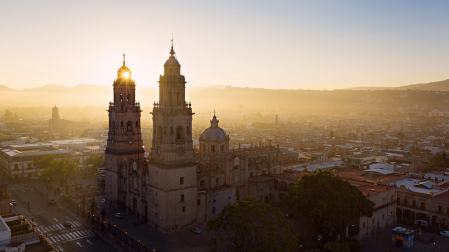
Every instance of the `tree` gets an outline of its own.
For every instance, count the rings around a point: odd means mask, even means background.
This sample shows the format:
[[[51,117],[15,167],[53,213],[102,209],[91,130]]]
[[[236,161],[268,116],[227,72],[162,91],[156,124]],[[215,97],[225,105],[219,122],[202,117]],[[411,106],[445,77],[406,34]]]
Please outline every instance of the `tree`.
[[[345,244],[350,247],[350,251],[353,252],[359,252],[361,251],[361,247],[362,245],[361,241],[353,237],[342,237],[344,238],[340,239],[340,243],[341,243]]]
[[[341,243],[331,242],[324,244],[324,246],[323,247],[326,252],[352,252],[349,246]]]
[[[319,170],[312,173],[302,176],[290,190],[288,195],[285,196],[282,201],[285,205],[309,220],[310,220],[309,235],[330,235],[345,234],[345,229],[349,224],[350,221],[362,216],[372,217],[374,203],[366,198],[358,189],[347,181],[343,180],[327,171],[325,172]]]
[[[221,247],[228,251],[295,251],[297,248],[298,240],[297,236],[294,232],[294,226],[284,215],[279,209],[252,199],[247,200],[237,200],[233,205],[228,205],[221,211],[216,219],[208,221],[208,228],[215,232],[215,236],[208,241],[212,251],[221,251]]]
[[[93,153],[95,154],[91,154],[88,158],[84,160],[83,165],[87,166],[90,165],[95,169],[102,167],[104,167],[105,163],[105,155],[102,153]]]
[[[42,156],[38,156],[34,158],[33,163],[38,169],[43,169],[43,174],[50,177],[55,177],[60,180],[60,185],[63,186],[67,179],[67,177],[75,173],[77,168],[78,164],[76,160],[70,158],[56,159],[54,155],[44,155]]]
[[[395,136],[396,137],[401,140],[405,137],[405,134],[400,131],[396,133]]]
[[[33,166],[34,166],[39,170],[44,170],[44,174],[48,172],[45,171],[52,168],[51,167],[55,159],[55,155],[54,154],[50,154],[48,155],[34,156],[33,161]]]

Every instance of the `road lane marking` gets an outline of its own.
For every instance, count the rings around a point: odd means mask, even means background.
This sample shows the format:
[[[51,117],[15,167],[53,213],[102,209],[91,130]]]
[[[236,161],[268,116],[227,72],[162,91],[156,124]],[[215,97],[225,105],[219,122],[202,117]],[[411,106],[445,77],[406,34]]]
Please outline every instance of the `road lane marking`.
[[[64,251],[59,245],[58,247],[60,251]]]
[[[75,243],[78,244],[80,247],[84,247],[78,242]]]
[[[91,241],[89,240],[86,241],[90,244],[93,245]]]
[[[58,222],[59,221],[55,218],[53,218],[54,220]]]

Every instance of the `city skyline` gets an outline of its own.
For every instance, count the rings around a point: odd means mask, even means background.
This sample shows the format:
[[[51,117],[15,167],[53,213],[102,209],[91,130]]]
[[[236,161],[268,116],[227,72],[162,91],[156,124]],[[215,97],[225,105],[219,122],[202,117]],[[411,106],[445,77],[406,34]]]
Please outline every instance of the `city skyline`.
[[[188,79],[187,87],[199,87],[217,85],[257,88],[314,89],[335,89],[359,86],[398,86],[449,79],[444,67],[449,51],[444,45],[449,36],[441,32],[449,20],[444,14],[447,4],[439,2],[425,3],[398,2],[392,3],[385,1],[373,3],[290,2],[286,1],[282,4],[247,2],[229,2],[221,4],[196,1],[187,3],[167,2],[138,2],[128,5],[98,1],[69,3],[46,1],[28,3],[16,2],[5,3],[0,20],[5,26],[1,34],[8,39],[2,42],[0,53],[0,84],[19,90],[51,84],[74,86],[81,84],[111,85],[124,51],[127,56],[127,63],[138,86],[156,89],[158,76],[164,71],[158,62],[164,60],[170,48],[170,41],[173,33],[176,54]]]

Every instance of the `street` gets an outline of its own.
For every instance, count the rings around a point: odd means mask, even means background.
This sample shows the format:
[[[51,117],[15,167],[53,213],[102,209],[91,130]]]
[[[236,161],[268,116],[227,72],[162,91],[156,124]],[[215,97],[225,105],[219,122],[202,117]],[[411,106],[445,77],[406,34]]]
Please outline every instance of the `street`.
[[[17,205],[12,206],[12,212],[22,213],[26,218],[34,220],[37,231],[43,234],[55,247],[61,251],[117,251],[103,240],[97,238],[92,230],[83,225],[83,218],[76,216],[74,217],[66,212],[60,201],[58,195],[55,199],[57,203],[56,205],[51,205],[47,203],[47,198],[28,185],[22,184],[13,184],[8,186],[8,188],[12,194],[12,199],[17,200]],[[72,225],[72,228],[67,228],[62,225],[68,220]],[[58,211],[60,205],[62,210]],[[28,202],[30,207],[28,209]]]

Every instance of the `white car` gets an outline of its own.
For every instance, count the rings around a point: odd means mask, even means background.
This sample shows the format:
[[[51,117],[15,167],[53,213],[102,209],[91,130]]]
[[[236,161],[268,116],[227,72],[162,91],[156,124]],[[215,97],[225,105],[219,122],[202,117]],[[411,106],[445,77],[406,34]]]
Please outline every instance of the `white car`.
[[[423,220],[418,220],[420,219],[416,220],[415,219],[414,224],[427,227],[429,226],[427,221]]]
[[[11,201],[11,205],[16,205],[17,203],[13,198]]]
[[[201,229],[197,228],[193,228],[192,230],[191,228],[191,231],[197,234],[201,234]]]
[[[117,218],[122,218],[122,214],[120,213],[116,213],[113,215]]]
[[[449,237],[449,231],[447,230],[443,230],[445,231],[441,231],[440,233],[442,236]]]

